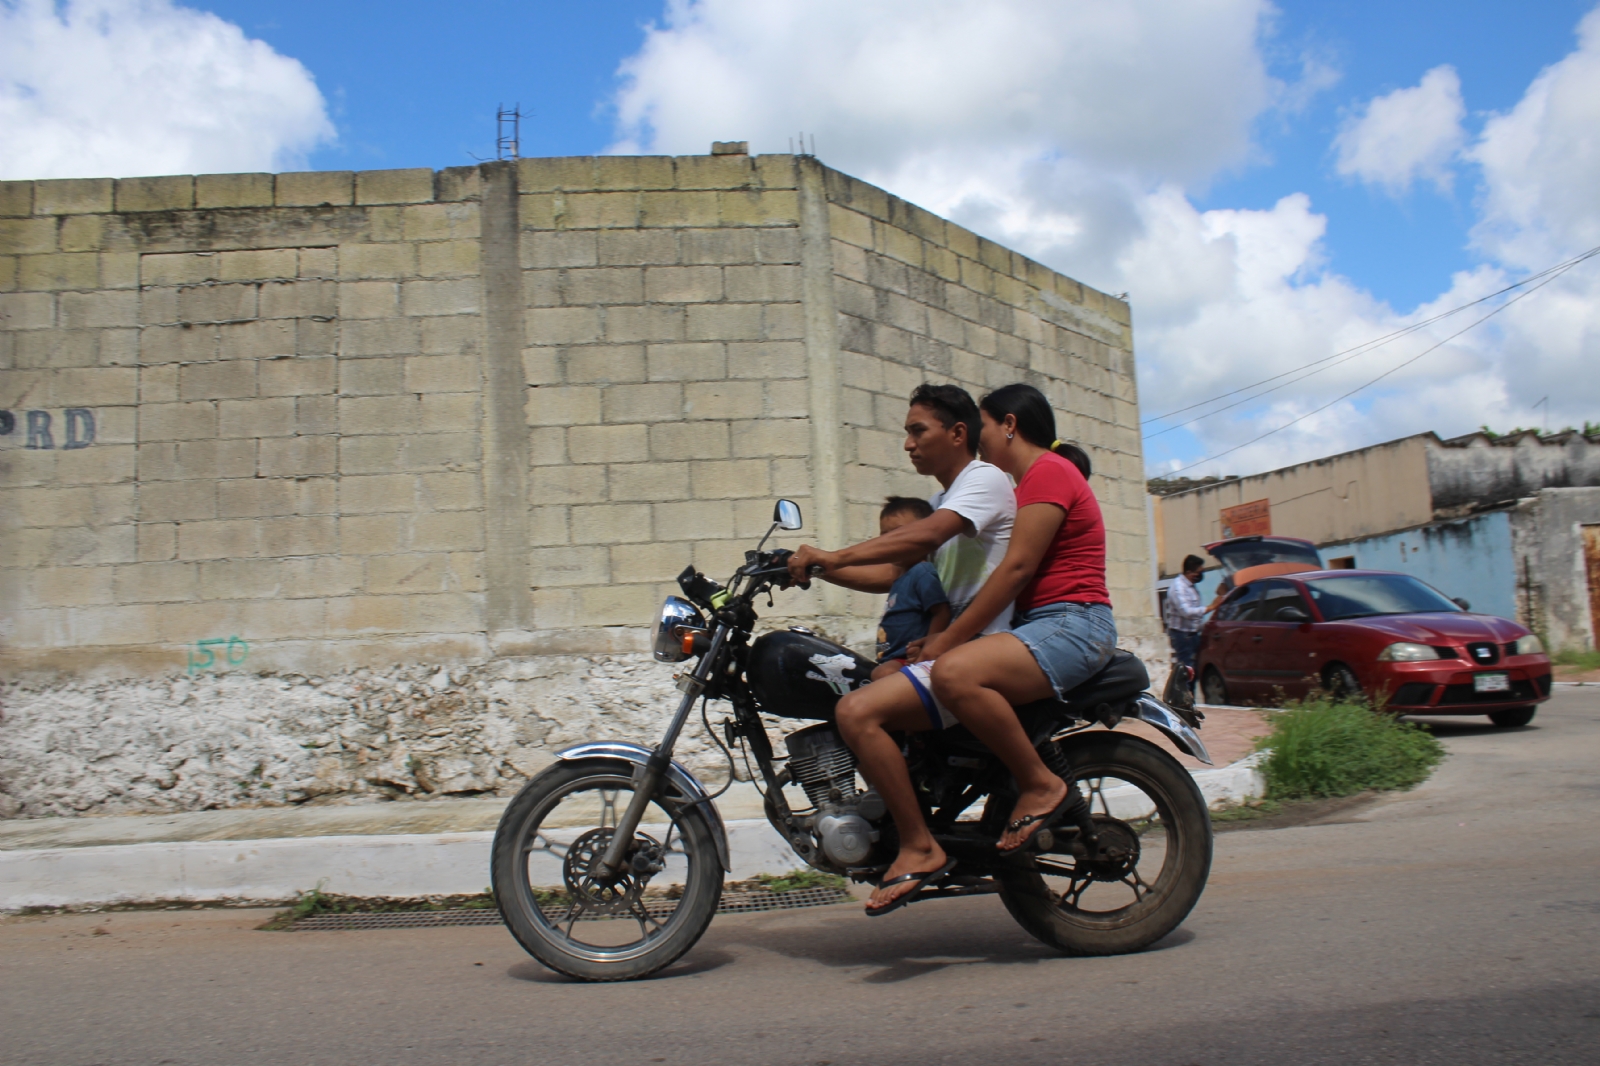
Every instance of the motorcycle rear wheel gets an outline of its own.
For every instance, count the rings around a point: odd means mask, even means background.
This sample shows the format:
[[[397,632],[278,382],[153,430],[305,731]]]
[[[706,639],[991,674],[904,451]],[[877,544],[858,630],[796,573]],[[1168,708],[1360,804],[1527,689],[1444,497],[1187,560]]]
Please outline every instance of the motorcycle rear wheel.
[[[491,874],[496,903],[511,934],[530,955],[552,970],[584,981],[618,981],[646,977],[675,962],[701,938],[720,902],[723,872],[713,829],[700,808],[656,794],[629,849],[659,847],[663,865],[681,879],[681,892],[645,894],[655,874],[628,872],[614,884],[601,884],[585,877],[610,837],[604,830],[614,825],[633,793],[633,766],[622,759],[598,759],[555,763],[532,779],[507,806],[492,843]],[[547,892],[536,880],[552,885],[559,878],[565,887],[562,893]],[[560,813],[563,809],[584,814],[597,805],[592,821]],[[638,925],[639,935],[629,941],[629,922]]]
[[[1035,854],[1033,868],[1014,868],[997,873],[1002,901],[1013,918],[1035,938],[1069,955],[1098,956],[1138,952],[1167,936],[1187,917],[1204,889],[1212,858],[1212,829],[1205,800],[1190,774],[1170,755],[1142,738],[1110,732],[1083,733],[1060,743],[1075,783],[1084,787],[1102,836],[1137,837],[1131,869],[1121,878],[1115,864],[1086,863],[1067,854]],[[1145,882],[1139,859],[1159,848],[1162,862],[1152,881]],[[1130,901],[1103,909],[1083,905],[1090,890],[1114,902],[1124,893],[1123,885]],[[1127,814],[1130,802],[1135,810],[1148,800],[1154,813]],[[1101,786],[1108,780],[1135,787],[1111,792]]]

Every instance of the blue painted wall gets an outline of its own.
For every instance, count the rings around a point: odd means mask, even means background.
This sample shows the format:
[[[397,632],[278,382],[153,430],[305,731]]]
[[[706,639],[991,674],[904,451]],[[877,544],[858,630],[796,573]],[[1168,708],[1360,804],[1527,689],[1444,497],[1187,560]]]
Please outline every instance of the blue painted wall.
[[[1354,555],[1356,568],[1392,570],[1412,574],[1450,597],[1468,599],[1474,612],[1516,619],[1516,572],[1509,512],[1498,511],[1403,532],[1383,535],[1318,549],[1325,561]]]

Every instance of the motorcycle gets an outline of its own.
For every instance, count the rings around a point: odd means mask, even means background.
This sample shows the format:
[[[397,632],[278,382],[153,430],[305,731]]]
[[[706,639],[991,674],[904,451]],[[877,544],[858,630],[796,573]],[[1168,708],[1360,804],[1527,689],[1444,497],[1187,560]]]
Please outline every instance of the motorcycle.
[[[819,870],[875,884],[898,851],[895,829],[877,792],[858,781],[855,758],[832,723],[837,700],[869,679],[874,662],[799,625],[756,636],[756,598],[791,587],[787,549],[762,550],[774,531],[801,529],[800,509],[780,499],[769,530],[724,587],[688,566],[676,579],[684,597],[668,596],[655,628],[654,657],[664,663],[697,662],[676,677],[682,699],[655,748],[617,741],[589,742],[564,750],[510,802],[495,832],[491,859],[494,897],[505,924],[524,949],[552,970],[586,981],[642,978],[672,963],[697,943],[717,910],[730,860],[727,834],[713,796],[672,754],[697,702],[705,728],[733,765],[735,749],[754,763],[767,819],[801,861]],[[1015,708],[1043,760],[1073,791],[1066,815],[1011,853],[996,848],[1017,797],[1016,784],[1000,761],[963,727],[906,736],[904,750],[927,823],[956,868],[915,901],[994,893],[1028,934],[1069,955],[1108,955],[1138,951],[1162,939],[1185,919],[1205,887],[1213,851],[1208,808],[1191,775],[1159,745],[1114,729],[1125,719],[1144,721],[1164,733],[1178,749],[1208,764],[1197,711],[1176,711],[1149,693],[1146,669],[1134,655],[1119,650],[1098,674],[1065,696]],[[810,723],[782,737],[786,756],[776,754],[761,715]],[[732,714],[715,731],[706,711],[710,700],[728,701]],[[784,787],[795,786],[807,798],[793,807]]]

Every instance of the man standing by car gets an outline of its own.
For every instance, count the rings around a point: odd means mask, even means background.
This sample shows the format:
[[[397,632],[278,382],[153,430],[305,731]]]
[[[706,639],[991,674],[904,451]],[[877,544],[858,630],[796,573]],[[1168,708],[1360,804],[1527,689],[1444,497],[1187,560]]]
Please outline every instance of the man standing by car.
[[[1181,576],[1172,582],[1168,590],[1164,611],[1164,622],[1172,650],[1174,663],[1194,669],[1201,639],[1201,632],[1206,611],[1196,587],[1202,578],[1203,559],[1191,553],[1183,559]]]

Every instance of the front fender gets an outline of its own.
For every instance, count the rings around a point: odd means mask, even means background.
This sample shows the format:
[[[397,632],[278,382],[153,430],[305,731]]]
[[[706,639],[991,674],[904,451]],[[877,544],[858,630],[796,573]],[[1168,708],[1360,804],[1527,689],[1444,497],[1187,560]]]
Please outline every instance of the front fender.
[[[704,813],[713,831],[719,860],[724,870],[731,872],[730,852],[726,831],[721,816],[704,786],[682,764],[672,761],[667,770],[668,783],[692,806],[699,806]],[[598,741],[581,744],[558,752],[556,758],[563,761],[574,761],[596,758],[620,758],[642,769],[652,754],[652,750],[633,743],[617,741]]]
[[[1208,765],[1214,765],[1203,743],[1195,732],[1185,721],[1158,699],[1148,693],[1139,696],[1126,716],[1136,718],[1154,726],[1167,735],[1182,751]]]

